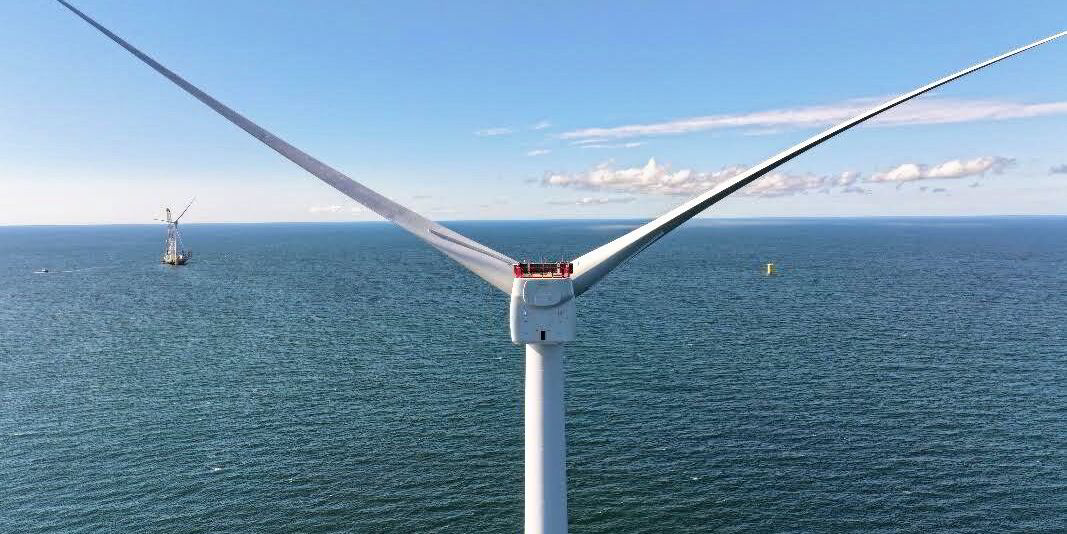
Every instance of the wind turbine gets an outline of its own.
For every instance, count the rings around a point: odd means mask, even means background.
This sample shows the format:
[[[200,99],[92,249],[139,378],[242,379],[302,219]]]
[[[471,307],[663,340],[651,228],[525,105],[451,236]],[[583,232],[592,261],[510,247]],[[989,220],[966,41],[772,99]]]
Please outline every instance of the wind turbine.
[[[519,263],[501,253],[427,219],[372,190],[282,140],[200,90],[69,4],[66,0],[57,0],[71,11],[178,86],[257,139],[339,191],[426,242],[501,291],[510,294],[510,328],[512,343],[525,345],[525,471],[524,475],[525,525],[526,533],[559,533],[567,531],[564,414],[564,344],[575,339],[575,298],[592,288],[603,277],[678,226],[744,186],[821,143],[873,117],[936,88],[1002,60],[1066,35],[1067,30],[1005,53],[915,89],[796,144],[638,228],[567,263]]]
[[[182,249],[181,235],[178,229],[178,223],[191,206],[195,200],[195,196],[177,218],[172,219],[172,213],[170,208],[165,208],[165,219],[154,219],[167,224],[167,233],[164,250],[161,260],[161,263],[172,265],[184,265],[192,256],[191,252]]]

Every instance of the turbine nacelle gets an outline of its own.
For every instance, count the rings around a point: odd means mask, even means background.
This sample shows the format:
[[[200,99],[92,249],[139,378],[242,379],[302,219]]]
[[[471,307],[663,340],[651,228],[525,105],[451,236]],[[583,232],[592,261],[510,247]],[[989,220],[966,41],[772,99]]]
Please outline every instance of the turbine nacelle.
[[[576,314],[574,285],[570,276],[573,271],[573,264],[561,262],[557,263],[520,263],[513,266],[515,277],[511,289],[510,320],[511,341],[516,344],[558,344],[573,341],[576,336]]]

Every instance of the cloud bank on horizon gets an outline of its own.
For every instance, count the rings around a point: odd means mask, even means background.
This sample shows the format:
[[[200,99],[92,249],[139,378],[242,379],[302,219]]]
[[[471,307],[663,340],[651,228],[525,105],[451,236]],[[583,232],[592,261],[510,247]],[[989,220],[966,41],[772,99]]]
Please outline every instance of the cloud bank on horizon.
[[[629,196],[624,196],[620,197],[582,197],[576,200],[550,201],[546,203],[553,205],[562,205],[591,206],[609,204],[620,204],[634,202],[637,197]]]
[[[984,176],[988,173],[999,174],[1015,163],[1015,159],[996,156],[983,156],[967,160],[955,159],[932,165],[917,163],[903,163],[865,178],[860,171],[852,170],[826,175],[774,172],[760,178],[740,190],[735,194],[752,197],[778,197],[812,192],[829,192],[833,190],[854,193],[868,193],[860,184],[887,183],[900,184],[924,180],[953,179]],[[542,186],[568,188],[579,190],[651,195],[695,196],[743,173],[748,167],[744,165],[731,165],[712,171],[700,171],[692,169],[673,170],[669,165],[662,165],[652,158],[641,167],[616,168],[611,160],[581,173],[546,173],[540,182]]]

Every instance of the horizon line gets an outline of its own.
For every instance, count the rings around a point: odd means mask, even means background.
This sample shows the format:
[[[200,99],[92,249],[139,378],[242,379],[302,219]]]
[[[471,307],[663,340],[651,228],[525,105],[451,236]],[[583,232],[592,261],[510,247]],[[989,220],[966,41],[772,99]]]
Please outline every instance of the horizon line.
[[[1067,213],[1057,214],[1026,214],[1007,213],[1003,214],[980,214],[958,215],[937,214],[925,215],[841,215],[809,216],[802,215],[794,216],[720,216],[698,217],[692,220],[697,221],[730,220],[810,220],[853,219],[968,219],[991,218],[1067,218]],[[434,222],[451,223],[522,223],[545,222],[592,222],[619,221],[636,222],[653,220],[654,217],[644,218],[619,217],[615,218],[549,218],[527,219],[438,219]],[[196,225],[256,225],[279,224],[380,224],[393,225],[391,221],[383,220],[300,221],[207,221],[183,223],[183,226]],[[162,223],[63,223],[17,224],[0,223],[0,228],[55,227],[122,226],[166,226]]]

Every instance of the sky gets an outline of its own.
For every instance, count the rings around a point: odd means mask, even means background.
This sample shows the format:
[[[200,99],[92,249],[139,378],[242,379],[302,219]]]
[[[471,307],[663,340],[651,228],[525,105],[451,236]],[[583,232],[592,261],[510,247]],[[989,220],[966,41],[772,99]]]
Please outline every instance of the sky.
[[[1067,4],[1060,2],[585,2],[508,3],[442,2],[72,0],[76,6],[165,65],[270,131],[366,185],[434,220],[650,218],[866,107],[1018,46],[1067,29]],[[197,200],[184,222],[351,221],[379,219],[219,117],[53,1],[0,3],[0,225],[150,223],[165,205],[180,208],[194,195]],[[1067,39],[1061,39],[974,73],[819,146],[706,211],[712,217],[828,216],[1067,215]]]

